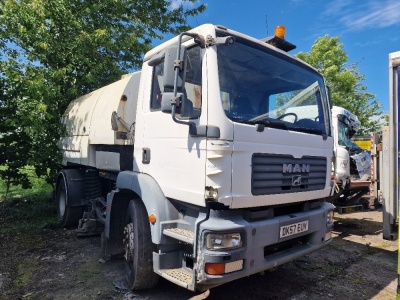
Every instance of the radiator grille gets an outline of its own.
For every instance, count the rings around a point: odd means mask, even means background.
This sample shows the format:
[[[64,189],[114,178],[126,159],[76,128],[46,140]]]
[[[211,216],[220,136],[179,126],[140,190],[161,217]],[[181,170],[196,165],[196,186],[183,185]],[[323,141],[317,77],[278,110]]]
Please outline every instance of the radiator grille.
[[[297,159],[289,155],[261,154],[253,154],[252,159],[252,178],[251,187],[253,195],[261,195],[278,194],[319,190],[325,188],[327,169],[327,162],[325,157],[305,156],[301,158]]]

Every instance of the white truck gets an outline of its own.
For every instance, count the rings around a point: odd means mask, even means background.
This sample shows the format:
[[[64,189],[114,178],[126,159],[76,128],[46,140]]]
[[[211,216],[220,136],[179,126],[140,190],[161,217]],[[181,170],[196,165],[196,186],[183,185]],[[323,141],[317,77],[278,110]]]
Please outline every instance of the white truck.
[[[399,136],[400,112],[399,98],[400,82],[400,50],[389,54],[388,60],[389,64],[389,103],[390,107],[389,120],[389,124],[382,127],[382,132],[374,134],[374,147],[376,150],[379,167],[373,179],[375,180],[377,184],[375,196],[379,198],[382,204],[383,220],[383,238],[389,240],[398,240],[400,232],[399,221],[400,214],[399,210],[400,204],[400,140]],[[397,290],[399,295],[400,289],[400,253],[398,250],[398,262],[397,269],[398,283]]]
[[[357,144],[353,143],[351,139],[360,128],[361,124],[358,117],[343,107],[332,106],[331,110],[332,120],[332,135],[334,139],[334,143],[335,159],[332,171],[335,183],[334,194],[328,200],[335,205],[340,214],[346,210],[351,211],[359,208],[363,209],[363,205],[358,205],[362,197],[369,192],[371,183],[370,178],[371,158],[371,154],[360,148]],[[287,116],[284,119],[294,118],[289,113],[301,115],[305,118],[311,119],[315,118],[317,107],[306,105],[301,106],[294,106],[286,109]]]
[[[358,117],[343,107],[332,106],[332,122],[336,156],[335,167],[335,193],[332,199],[333,203],[339,205],[351,205],[358,204],[362,208],[362,203],[360,201],[364,195],[370,192],[371,178],[371,153],[362,149],[356,144],[351,139],[360,128],[361,124]],[[368,206],[370,201],[367,201]]]
[[[381,145],[378,144],[380,152],[379,156],[381,168],[376,179],[379,181],[378,197],[380,197],[383,205],[383,239],[394,240],[398,239],[399,233],[399,215],[400,193],[400,151],[399,127],[400,115],[399,97],[400,79],[400,51],[389,53],[389,102],[390,106],[389,125],[382,128]],[[400,278],[400,261],[399,259],[398,268],[399,280]],[[399,282],[399,290],[400,288],[400,280]]]
[[[310,253],[330,243],[333,224],[333,205],[325,201],[333,192],[331,168],[334,157],[329,98],[322,75],[315,69],[277,47],[288,50],[294,46],[281,37],[275,36],[262,41],[220,26],[205,24],[182,34],[156,47],[145,55],[141,71],[129,75],[118,81],[73,101],[61,119],[67,132],[60,142],[64,166],[58,176],[56,194],[60,222],[65,226],[77,226],[80,234],[102,231],[102,244],[107,254],[123,253],[126,261],[126,278],[131,289],[142,289],[154,287],[160,276],[190,290],[204,290],[275,267]],[[313,105],[315,113],[311,119],[287,111],[293,106]]]

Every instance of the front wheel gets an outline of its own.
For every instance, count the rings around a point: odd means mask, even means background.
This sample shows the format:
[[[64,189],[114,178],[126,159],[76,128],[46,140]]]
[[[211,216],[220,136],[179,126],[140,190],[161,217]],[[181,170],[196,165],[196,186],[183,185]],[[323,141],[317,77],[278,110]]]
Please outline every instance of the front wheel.
[[[138,198],[130,201],[128,208],[126,220],[126,225],[124,229],[124,248],[126,279],[131,290],[138,290],[152,288],[158,283],[159,277],[153,270],[153,266],[152,257],[155,247],[151,240],[151,236],[150,225],[148,219],[147,212],[142,202]]]

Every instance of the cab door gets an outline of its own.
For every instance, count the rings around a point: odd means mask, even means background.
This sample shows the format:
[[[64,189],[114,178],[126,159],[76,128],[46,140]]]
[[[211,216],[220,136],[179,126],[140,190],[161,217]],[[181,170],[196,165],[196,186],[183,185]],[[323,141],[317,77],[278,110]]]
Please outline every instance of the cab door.
[[[144,89],[143,98],[141,124],[135,134],[136,139],[141,139],[140,143],[135,143],[135,157],[138,170],[152,176],[160,186],[166,197],[204,206],[205,171],[206,153],[206,137],[190,136],[188,125],[176,123],[172,118],[171,113],[165,113],[161,111],[161,102],[163,90],[164,68],[164,59],[155,65],[146,67],[145,75],[152,80],[147,80],[148,86]],[[177,119],[184,122],[192,122],[198,125],[207,125],[207,115],[202,106],[202,96],[204,88],[202,73],[205,72],[202,61],[203,50],[197,46],[187,49],[187,62],[188,66],[184,86],[184,91],[186,102],[182,107],[182,111],[176,115]]]

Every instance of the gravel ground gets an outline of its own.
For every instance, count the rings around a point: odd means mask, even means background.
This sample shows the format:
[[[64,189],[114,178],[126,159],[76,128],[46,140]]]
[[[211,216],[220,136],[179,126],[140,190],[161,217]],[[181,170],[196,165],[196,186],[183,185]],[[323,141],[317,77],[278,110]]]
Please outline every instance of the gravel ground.
[[[216,299],[220,300],[245,299],[312,299],[370,299],[382,300],[396,299],[397,281],[397,241],[387,241],[382,239],[382,213],[379,209],[335,216],[334,240],[330,245],[319,251],[270,271],[234,281],[201,294],[188,291],[162,279],[156,288],[148,291],[131,292],[126,289],[124,281],[124,263],[121,259],[100,260],[100,237],[77,238],[72,230],[45,230],[40,234],[32,236],[21,232],[12,238],[0,236],[0,299],[134,299],[143,300]]]

